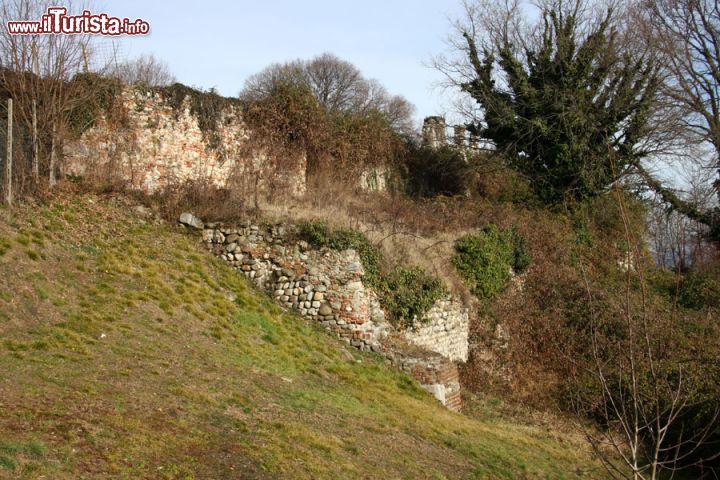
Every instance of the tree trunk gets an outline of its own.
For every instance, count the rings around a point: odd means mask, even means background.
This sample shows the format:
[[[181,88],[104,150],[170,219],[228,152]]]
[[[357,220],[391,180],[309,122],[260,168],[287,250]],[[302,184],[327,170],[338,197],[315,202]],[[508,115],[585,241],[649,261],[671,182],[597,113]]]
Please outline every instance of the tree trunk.
[[[55,171],[56,165],[56,123],[53,121],[51,137],[50,157],[49,166],[49,184],[52,188],[56,183]]]
[[[33,99],[32,110],[32,172],[33,182],[37,185],[39,181],[39,143],[38,139],[37,118],[37,101]]]
[[[12,174],[13,152],[13,101],[11,97],[7,101],[7,126],[6,145],[7,149],[5,167],[5,202],[7,205],[11,205],[13,200],[12,189]]]

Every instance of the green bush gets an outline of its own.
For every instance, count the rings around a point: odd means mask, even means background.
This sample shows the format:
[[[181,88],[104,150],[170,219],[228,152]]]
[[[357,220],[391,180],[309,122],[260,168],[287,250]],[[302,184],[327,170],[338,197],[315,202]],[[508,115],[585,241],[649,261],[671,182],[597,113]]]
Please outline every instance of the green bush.
[[[528,243],[526,239],[520,235],[513,229],[511,231],[513,246],[513,262],[512,267],[516,273],[522,273],[530,264],[532,259],[531,256]]]
[[[411,325],[414,318],[421,318],[433,305],[439,299],[446,293],[444,286],[438,278],[430,275],[420,268],[414,267],[399,267],[387,275],[384,284],[385,290],[381,296],[384,300],[386,309],[392,318],[404,325]]]
[[[501,231],[497,226],[492,224],[485,227],[478,233],[468,234],[459,239],[455,246],[456,252],[452,260],[456,268],[468,283],[476,296],[489,299],[504,289],[510,275],[511,269],[518,273],[523,272],[531,262],[527,241],[513,229]]]
[[[378,293],[381,304],[389,316],[390,320],[397,324],[410,325],[415,317],[420,318],[431,308],[433,304],[445,294],[445,288],[440,279],[430,275],[418,267],[398,267],[391,271],[383,270],[385,261],[381,251],[375,246],[360,232],[349,229],[332,230],[324,222],[304,223],[300,229],[300,236],[316,247],[325,247],[337,250],[354,249],[358,252],[365,271],[364,281]]]
[[[677,296],[678,304],[686,308],[698,310],[708,307],[716,307],[720,305],[720,281],[710,273],[691,271],[686,274],[677,287]]]

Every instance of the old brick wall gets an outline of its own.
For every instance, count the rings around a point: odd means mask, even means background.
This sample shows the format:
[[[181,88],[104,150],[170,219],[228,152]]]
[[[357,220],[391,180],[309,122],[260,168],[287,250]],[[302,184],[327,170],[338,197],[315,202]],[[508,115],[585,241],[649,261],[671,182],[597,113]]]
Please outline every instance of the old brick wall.
[[[126,112],[126,120],[122,122],[109,122],[105,114],[97,119],[94,126],[85,131],[77,140],[64,145],[65,173],[83,176],[93,174],[106,168],[122,177],[135,188],[148,192],[156,191],[167,185],[188,180],[206,180],[218,186],[225,186],[230,179],[249,189],[258,188],[267,191],[271,186],[291,195],[303,195],[306,187],[306,158],[302,154],[290,159],[283,159],[283,168],[274,169],[274,160],[250,143],[250,134],[243,120],[241,105],[228,103],[219,115],[216,131],[212,132],[212,138],[200,128],[199,119],[191,112],[190,101],[187,97],[180,108],[174,108],[161,91],[125,86],[120,94],[121,104]]]

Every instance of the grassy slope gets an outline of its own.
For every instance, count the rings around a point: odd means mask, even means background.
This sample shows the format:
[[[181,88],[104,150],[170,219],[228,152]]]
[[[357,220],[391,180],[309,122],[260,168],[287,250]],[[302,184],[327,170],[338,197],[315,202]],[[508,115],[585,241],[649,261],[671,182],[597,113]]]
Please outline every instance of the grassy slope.
[[[197,238],[169,227],[143,223],[122,201],[88,196],[70,196],[47,206],[0,210],[0,478],[577,478],[590,462],[581,447],[555,438],[538,428],[498,419],[475,420],[445,410],[407,377],[388,368],[378,358],[348,350],[324,332],[271,304],[239,275],[201,250]]]

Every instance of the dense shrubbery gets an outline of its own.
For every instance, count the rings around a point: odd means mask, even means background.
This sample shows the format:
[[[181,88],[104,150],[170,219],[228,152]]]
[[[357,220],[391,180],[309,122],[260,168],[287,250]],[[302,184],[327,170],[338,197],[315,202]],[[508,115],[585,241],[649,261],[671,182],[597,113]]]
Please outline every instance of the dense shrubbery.
[[[72,133],[78,136],[88,129],[94,126],[98,118],[102,115],[121,115],[125,113],[121,106],[116,105],[116,99],[121,90],[121,84],[117,79],[105,77],[94,73],[82,73],[74,76],[68,87],[78,91],[78,95],[86,97],[89,101],[79,102],[73,106],[68,115],[68,122]],[[114,120],[122,120],[122,118],[114,118]]]
[[[310,91],[305,86],[288,83],[277,83],[272,89],[267,96],[245,103],[244,119],[249,125],[254,142],[272,150],[275,155],[281,154],[285,151],[300,148],[310,153],[327,140],[327,120],[326,113],[317,102]]]
[[[394,323],[406,326],[412,324],[415,318],[420,319],[446,291],[442,281],[418,267],[399,266],[391,270],[385,267],[382,252],[361,233],[355,230],[347,229],[332,230],[324,222],[302,224],[300,231],[301,237],[316,247],[325,247],[337,250],[354,249],[358,252],[365,271],[364,279],[378,294],[383,307]]]
[[[720,279],[711,272],[707,272],[692,270],[685,275],[676,287],[677,302],[683,307],[698,310],[708,307],[720,307]]]
[[[470,167],[462,152],[455,147],[446,145],[438,148],[433,148],[426,146],[417,146],[409,142],[404,164],[404,175],[406,179],[406,190],[409,195],[415,197],[431,197],[439,195],[450,196],[464,194],[467,187]]]
[[[381,285],[381,295],[384,300],[384,306],[392,318],[405,325],[410,325],[415,318],[421,318],[446,291],[440,279],[430,275],[418,267],[399,267],[387,274]]]
[[[390,119],[384,112],[372,108],[362,111],[329,111],[319,102],[307,86],[289,82],[277,82],[263,96],[246,100],[244,118],[249,125],[254,144],[261,145],[271,153],[276,163],[298,151],[304,152],[307,159],[307,171],[310,176],[322,176],[323,180],[343,184],[357,184],[358,175],[369,167],[391,164],[405,149],[398,132],[394,131]]]
[[[392,165],[406,150],[400,135],[409,132],[413,107],[402,97],[389,95],[378,82],[365,80],[354,66],[332,55],[324,54],[311,60],[272,65],[248,80],[240,96],[246,104],[245,118],[248,123],[255,142],[273,151],[273,157],[283,156],[284,150],[300,147],[306,155],[310,183],[357,185],[359,175],[369,168]]]
[[[482,298],[490,298],[503,290],[509,278],[512,269],[519,274],[530,264],[531,259],[528,247],[527,241],[513,229],[501,231],[497,226],[491,224],[483,228],[480,232],[466,235],[459,239],[455,247],[456,253],[452,260],[454,265],[467,282],[475,295]]]

